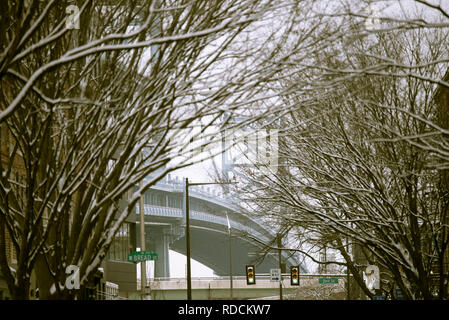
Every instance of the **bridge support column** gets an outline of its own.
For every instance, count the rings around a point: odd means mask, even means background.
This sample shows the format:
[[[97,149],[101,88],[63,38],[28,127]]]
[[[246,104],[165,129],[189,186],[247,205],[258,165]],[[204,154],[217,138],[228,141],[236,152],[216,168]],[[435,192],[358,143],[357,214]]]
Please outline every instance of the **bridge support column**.
[[[155,277],[170,277],[169,253],[169,234],[166,233],[166,230],[164,230],[159,241],[155,242],[155,250],[158,254],[158,259],[155,263]]]
[[[176,230],[172,225],[151,225],[149,229],[149,250],[155,251],[158,255],[158,259],[155,263],[154,278],[166,277],[170,277],[169,250],[170,244],[177,235]]]

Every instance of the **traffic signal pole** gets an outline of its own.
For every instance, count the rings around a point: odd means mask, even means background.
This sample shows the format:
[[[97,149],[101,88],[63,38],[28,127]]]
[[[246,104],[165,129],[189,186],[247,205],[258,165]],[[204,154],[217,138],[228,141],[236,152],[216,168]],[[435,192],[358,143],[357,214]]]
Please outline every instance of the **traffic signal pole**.
[[[187,268],[187,300],[192,300],[192,295],[191,274],[191,263],[190,242],[190,234],[189,201],[189,183],[188,178],[185,178],[185,194],[186,226],[186,246]]]
[[[228,226],[229,240],[229,259],[230,277],[230,299],[233,300],[233,281],[232,264],[232,241],[231,232],[231,228],[229,220],[228,215],[226,214]]]

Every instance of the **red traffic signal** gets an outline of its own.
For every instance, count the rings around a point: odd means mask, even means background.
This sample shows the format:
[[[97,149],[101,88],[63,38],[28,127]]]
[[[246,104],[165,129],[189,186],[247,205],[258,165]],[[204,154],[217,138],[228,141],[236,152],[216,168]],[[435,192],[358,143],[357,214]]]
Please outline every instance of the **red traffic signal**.
[[[255,267],[252,265],[247,265],[246,268],[246,275],[247,285],[252,285],[256,283],[255,272]]]
[[[291,266],[290,269],[290,275],[291,285],[294,286],[299,286],[299,266]]]

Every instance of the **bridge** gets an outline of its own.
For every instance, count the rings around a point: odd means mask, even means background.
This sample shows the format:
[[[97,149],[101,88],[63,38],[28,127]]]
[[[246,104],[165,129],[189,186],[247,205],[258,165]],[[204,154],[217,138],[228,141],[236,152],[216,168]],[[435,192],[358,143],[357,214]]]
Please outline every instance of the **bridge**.
[[[240,276],[245,275],[245,265],[254,264],[259,272],[268,273],[271,268],[279,268],[278,252],[272,252],[262,259],[257,254],[261,252],[263,248],[247,237],[248,233],[266,244],[277,236],[271,230],[267,230],[261,223],[240,213],[238,207],[233,204],[234,199],[210,190],[210,188],[190,187],[189,191],[191,240],[191,257],[212,269],[219,276],[230,276],[229,240],[227,215],[231,228],[232,254],[232,267],[233,275]],[[176,179],[172,179],[169,175],[146,192],[144,199],[145,229],[145,247],[158,253],[159,258],[155,263],[155,278],[169,278],[169,249],[186,255],[185,226],[185,219],[183,207],[183,197],[184,183]],[[297,257],[293,254],[283,251],[282,258],[287,268],[291,265],[299,265]],[[137,204],[135,221],[139,224],[140,209]],[[301,266],[301,272],[306,272],[305,268]],[[139,246],[140,235],[137,236]],[[136,228],[138,233],[141,228]]]
[[[252,285],[247,285],[245,276],[239,276],[233,277],[233,288],[232,295],[233,299],[259,299],[269,297],[273,299],[279,299],[279,282],[271,282],[269,274],[257,274],[256,279],[256,284]],[[230,277],[212,277],[210,278],[192,278],[192,298],[199,300],[213,300],[230,299],[231,295],[230,288]],[[301,274],[300,279],[300,286],[291,286],[289,274],[283,274],[282,289],[283,297],[294,296],[297,289],[301,287],[314,286],[332,286],[344,288],[346,283],[346,275],[338,274]],[[186,280],[182,278],[154,278],[149,283],[151,300],[181,300],[186,299]],[[319,278],[334,278],[338,279],[338,283],[334,284],[319,284]]]

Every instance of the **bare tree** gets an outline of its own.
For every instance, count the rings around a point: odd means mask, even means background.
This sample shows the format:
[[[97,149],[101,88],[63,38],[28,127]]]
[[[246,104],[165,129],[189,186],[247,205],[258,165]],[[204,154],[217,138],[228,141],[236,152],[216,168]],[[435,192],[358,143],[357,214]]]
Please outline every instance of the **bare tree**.
[[[371,297],[375,294],[365,284],[361,271],[369,264],[377,264],[380,268],[386,291],[399,285],[407,299],[431,299],[436,295],[442,299],[447,299],[448,285],[443,276],[443,267],[448,245],[447,194],[442,189],[438,167],[427,165],[435,153],[413,144],[406,137],[426,137],[434,132],[439,107],[434,98],[437,82],[426,79],[441,79],[447,67],[447,46],[444,29],[413,28],[407,31],[399,28],[361,38],[356,25],[339,24],[340,30],[346,30],[346,37],[342,32],[336,41],[317,54],[309,65],[310,82],[299,76],[291,82],[286,80],[284,86],[306,88],[311,94],[298,96],[295,91],[285,97],[285,103],[293,111],[282,119],[283,133],[279,143],[279,168],[275,173],[257,166],[242,171],[248,182],[245,186],[238,185],[240,199],[251,202],[246,209],[256,215],[263,216],[289,232],[295,231],[301,241],[318,248],[326,247],[338,250],[345,261],[326,262],[346,265],[366,295]],[[435,284],[433,277],[435,266],[439,266],[439,282]],[[304,249],[292,248],[317,260]],[[407,66],[413,66],[413,75],[406,72]]]
[[[140,196],[167,173],[193,162],[189,157],[174,163],[172,157],[184,144],[178,135],[196,126],[225,128],[227,121],[219,122],[224,114],[229,118],[246,107],[270,80],[277,70],[283,37],[278,41],[267,33],[260,42],[249,42],[249,47],[235,46],[239,37],[256,23],[263,24],[268,14],[287,13],[296,7],[275,1],[174,1],[50,1],[29,0],[16,2],[6,1],[1,2],[0,109],[1,142],[0,181],[0,266],[13,298],[27,300],[31,273],[36,272],[41,298],[72,298],[79,294],[64,287],[67,265],[79,265],[82,286],[87,284],[102,261],[117,230],[134,208]],[[7,238],[11,239],[17,258],[14,273],[7,255]],[[268,55],[253,56],[269,43]],[[288,32],[288,27],[283,30],[270,30],[274,35]],[[151,175],[141,188],[137,188],[138,182]]]
[[[396,140],[402,139],[419,148],[428,151],[431,155],[428,166],[441,170],[447,169],[448,150],[447,143],[448,126],[446,114],[448,104],[445,96],[449,85],[447,73],[448,57],[444,55],[434,55],[433,48],[421,47],[420,51],[427,51],[429,59],[425,61],[414,60],[400,61],[397,57],[386,52],[378,52],[375,56],[371,56],[370,64],[362,66],[348,66],[344,69],[337,70],[326,67],[322,70],[325,74],[340,75],[341,79],[362,74],[367,75],[389,76],[403,78],[414,78],[418,81],[429,83],[439,87],[434,93],[435,98],[439,104],[440,112],[432,118],[426,118],[424,114],[415,113],[411,110],[398,109],[398,111],[413,117],[433,129],[423,135],[406,136],[394,131]],[[377,35],[386,35],[395,30],[426,30],[430,33],[439,34],[439,37],[445,37],[449,27],[449,4],[444,1],[413,0],[409,2],[390,0],[381,2],[374,0],[361,0],[356,2],[341,0],[331,13],[321,10],[318,15],[330,18],[339,18],[338,23],[343,24],[347,23],[358,26],[349,30],[346,38],[348,42],[357,39],[375,39]],[[435,68],[440,70],[436,73],[432,72]]]

